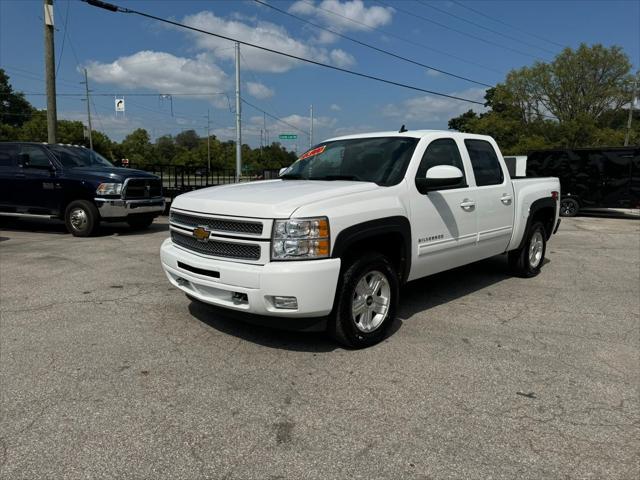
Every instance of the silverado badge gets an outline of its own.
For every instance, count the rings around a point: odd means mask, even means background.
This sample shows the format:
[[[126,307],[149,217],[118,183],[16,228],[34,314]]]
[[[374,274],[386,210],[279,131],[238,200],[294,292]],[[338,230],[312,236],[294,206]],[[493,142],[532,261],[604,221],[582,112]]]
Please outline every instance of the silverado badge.
[[[205,227],[203,226],[199,226],[193,230],[193,235],[198,241],[203,242],[207,242],[209,238],[211,232]]]

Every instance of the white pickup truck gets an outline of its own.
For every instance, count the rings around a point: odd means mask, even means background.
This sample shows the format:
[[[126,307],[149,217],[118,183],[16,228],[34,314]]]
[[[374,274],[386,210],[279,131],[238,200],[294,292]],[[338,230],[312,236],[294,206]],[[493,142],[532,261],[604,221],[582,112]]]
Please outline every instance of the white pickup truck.
[[[170,282],[195,300],[243,313],[246,319],[304,330],[327,329],[340,343],[353,348],[367,347],[383,339],[397,312],[400,287],[406,282],[506,252],[513,272],[527,278],[538,274],[543,263],[547,242],[559,226],[559,183],[558,178],[511,179],[498,146],[492,137],[444,131],[402,131],[371,133],[328,139],[308,151],[274,180],[214,187],[183,194],[174,199],[170,214],[170,237],[161,246],[161,263]]]

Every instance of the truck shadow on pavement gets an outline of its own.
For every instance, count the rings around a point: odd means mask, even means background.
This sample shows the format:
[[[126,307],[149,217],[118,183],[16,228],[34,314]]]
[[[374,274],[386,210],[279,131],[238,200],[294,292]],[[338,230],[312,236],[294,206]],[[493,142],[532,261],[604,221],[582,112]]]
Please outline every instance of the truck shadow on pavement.
[[[510,278],[506,255],[501,255],[408,283],[402,288],[400,303],[396,320],[390,329],[386,340],[392,341],[393,336],[402,328],[404,322],[409,321],[413,315],[450,302]],[[245,322],[227,315],[222,311],[198,302],[192,302],[189,307],[190,314],[203,323],[223,333],[271,348],[295,351],[318,352],[330,352],[340,348],[325,332],[300,332],[281,330],[265,326],[259,326]]]
[[[70,239],[74,237],[67,230],[63,221],[59,220],[43,220],[23,218],[0,217],[0,229],[5,235],[11,232],[19,232],[38,233],[62,235],[68,235]],[[121,236],[140,235],[162,231],[167,231],[169,228],[168,224],[155,222],[149,227],[145,229],[133,229],[127,224],[123,222],[121,223],[102,223],[92,237],[101,237],[110,236],[116,234]]]

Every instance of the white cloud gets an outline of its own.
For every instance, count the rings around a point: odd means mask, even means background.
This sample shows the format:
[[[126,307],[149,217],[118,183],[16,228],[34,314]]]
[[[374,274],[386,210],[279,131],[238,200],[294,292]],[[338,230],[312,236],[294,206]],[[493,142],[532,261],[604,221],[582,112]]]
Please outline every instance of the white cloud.
[[[331,104],[330,106],[330,110],[335,111],[341,111],[341,107],[337,104]]]
[[[431,95],[427,95],[408,99],[399,104],[389,104],[384,107],[382,113],[384,116],[401,119],[404,121],[424,122],[444,122],[471,109],[477,112],[482,112],[487,109],[483,106],[444,97],[440,97]],[[485,89],[479,88],[473,88],[457,92],[452,92],[451,95],[482,102],[484,101]],[[420,127],[418,123],[414,128]]]
[[[431,69],[427,69],[426,74],[429,76],[433,77],[437,77],[442,75],[442,73],[436,70]]]
[[[264,84],[257,82],[247,82],[246,85],[248,93],[252,96],[258,99],[265,99],[273,97],[275,92]]]
[[[203,11],[198,13],[184,17],[183,22],[199,29],[213,32],[233,38],[240,38],[247,42],[290,54],[298,57],[309,58],[322,62],[331,63],[341,66],[354,64],[354,60],[352,56],[341,50],[330,50],[313,46],[291,36],[284,27],[273,23],[250,19],[239,20],[235,19],[230,20],[219,17],[208,11]],[[241,45],[241,51],[244,62],[243,68],[251,70],[278,73],[283,73],[302,63],[300,61],[252,47]],[[190,35],[195,39],[197,48],[208,50],[211,55],[223,60],[234,61],[235,53],[230,41],[204,34],[191,32]]]
[[[96,61],[89,62],[86,66],[89,78],[96,83],[112,84],[127,88],[142,88],[154,90],[160,93],[204,93],[225,91],[230,85],[230,81],[226,73],[210,60],[209,54],[200,54],[193,58],[178,57],[166,52],[148,51],[141,51],[132,55],[121,57],[111,63],[103,63]]]
[[[339,0],[323,0],[316,4],[312,1],[300,0],[292,4],[289,9],[289,12],[303,15],[312,16],[321,20],[333,29],[341,31],[352,31],[368,30],[367,26],[375,28],[389,24],[392,20],[394,9],[390,7],[374,6],[367,7],[362,0],[351,0],[343,2]]]

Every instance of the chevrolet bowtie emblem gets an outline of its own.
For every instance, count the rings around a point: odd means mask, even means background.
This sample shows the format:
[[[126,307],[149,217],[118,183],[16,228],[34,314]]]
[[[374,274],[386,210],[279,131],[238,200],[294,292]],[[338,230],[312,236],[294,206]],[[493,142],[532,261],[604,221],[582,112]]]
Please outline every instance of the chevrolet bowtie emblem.
[[[201,226],[199,226],[193,230],[193,235],[197,240],[201,242],[205,242],[208,241],[211,232],[205,227]]]

